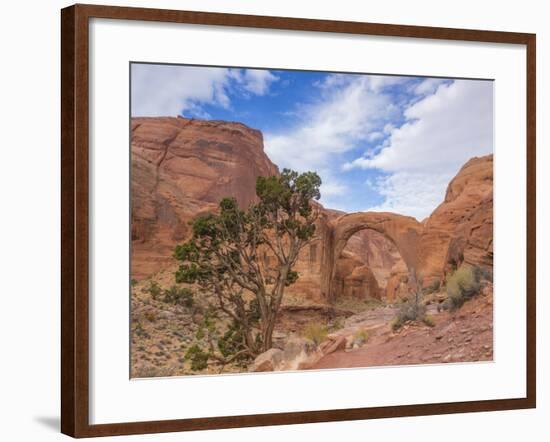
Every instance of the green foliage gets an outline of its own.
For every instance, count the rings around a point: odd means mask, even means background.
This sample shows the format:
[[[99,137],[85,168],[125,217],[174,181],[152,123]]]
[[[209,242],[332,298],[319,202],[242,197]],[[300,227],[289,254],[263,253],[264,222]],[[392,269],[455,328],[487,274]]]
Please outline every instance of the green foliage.
[[[235,198],[225,198],[220,201],[218,213],[212,213],[199,216],[192,221],[193,239],[175,247],[174,256],[181,263],[175,274],[176,283],[192,284],[205,295],[204,299],[216,299],[210,306],[223,316],[226,329],[218,333],[203,329],[201,338],[209,341],[211,357],[225,358],[237,354],[248,352],[248,357],[271,348],[273,328],[286,287],[296,282],[299,276],[293,268],[300,251],[313,237],[318,213],[310,201],[320,198],[319,188],[321,184],[319,176],[313,172],[299,173],[285,169],[279,176],[259,177],[256,183],[258,202],[245,209],[240,208]],[[268,255],[275,259],[263,260],[257,258]],[[211,353],[214,348],[220,355]],[[182,299],[189,299],[187,293]]]
[[[239,353],[241,354],[235,359],[242,362],[250,359],[250,355],[243,352],[246,350],[246,341],[241,329],[236,321],[233,321],[232,323],[217,341],[217,347],[223,357],[228,358]]]
[[[445,302],[447,307],[452,311],[460,308],[465,301],[473,297],[477,293],[479,292],[482,274],[479,268],[464,264],[463,263],[447,280],[446,286],[448,298]]]
[[[194,371],[200,371],[206,369],[208,365],[209,354],[204,351],[197,344],[193,344],[187,351],[185,355],[185,359],[191,361],[191,369]]]
[[[433,318],[429,315],[426,315],[422,320],[422,322],[426,325],[430,327],[434,327],[435,326],[435,322]]]
[[[306,326],[303,332],[303,336],[308,339],[314,342],[317,346],[325,340],[328,334],[328,330],[326,326],[322,324],[315,322],[309,322]]]
[[[149,293],[151,296],[153,300],[155,300],[160,296],[162,292],[161,288],[157,282],[153,280],[149,280],[149,284],[144,290],[144,291]]]
[[[194,303],[194,297],[192,291],[188,288],[180,288],[176,286],[173,286],[163,292],[163,302],[183,306],[189,308],[193,307]]]
[[[420,300],[416,298],[413,298],[402,303],[399,308],[396,318],[393,320],[391,325],[393,330],[395,331],[402,327],[406,322],[411,321],[423,320],[426,316],[426,306],[420,302]]]
[[[135,279],[131,279],[130,283],[131,287],[135,287],[137,285],[138,281]]]
[[[287,275],[287,280],[286,278],[285,286],[289,286],[293,284],[297,281],[299,277],[299,273],[295,271],[289,271]]]

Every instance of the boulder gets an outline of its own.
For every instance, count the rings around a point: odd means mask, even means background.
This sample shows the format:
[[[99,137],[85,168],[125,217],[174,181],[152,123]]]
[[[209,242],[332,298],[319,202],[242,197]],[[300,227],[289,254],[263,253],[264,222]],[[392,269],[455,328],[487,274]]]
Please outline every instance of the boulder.
[[[253,363],[249,368],[249,372],[264,372],[277,370],[282,361],[283,357],[283,351],[276,348],[272,348],[267,351],[257,356]]]
[[[346,336],[337,336],[334,340],[328,341],[331,342],[323,347],[322,351],[325,356],[326,355],[333,353],[340,350],[344,350],[346,349],[347,341]]]
[[[305,338],[294,337],[289,339],[286,344],[283,353],[283,360],[281,366],[283,370],[296,370],[306,368],[317,361],[320,357],[320,352],[317,351],[317,347],[313,341]]]

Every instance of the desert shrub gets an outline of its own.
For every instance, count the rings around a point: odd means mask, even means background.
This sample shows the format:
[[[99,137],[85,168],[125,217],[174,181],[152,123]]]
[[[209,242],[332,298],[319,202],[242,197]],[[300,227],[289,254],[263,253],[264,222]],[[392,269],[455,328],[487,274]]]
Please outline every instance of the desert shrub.
[[[303,336],[308,339],[312,340],[317,346],[326,339],[328,332],[327,327],[322,324],[314,322],[308,323],[303,332]]]
[[[434,327],[435,325],[434,319],[429,315],[425,315],[422,319],[422,322],[426,325],[430,327]]]
[[[185,359],[189,360],[191,363],[191,370],[196,371],[204,370],[208,365],[209,354],[202,350],[200,346],[196,344],[192,345],[187,351],[185,355]]]
[[[395,331],[402,327],[406,322],[411,321],[423,320],[426,316],[426,306],[417,299],[413,298],[402,303],[399,308],[397,315],[394,319],[391,324],[393,330]]]
[[[361,345],[365,344],[368,340],[370,336],[369,331],[365,328],[361,328],[354,333],[353,338],[353,342],[359,345]]]
[[[481,269],[469,265],[463,264],[447,279],[447,285],[446,283],[448,299],[445,302],[445,307],[453,311],[461,307],[465,301],[472,298],[475,294],[479,292],[481,279],[483,274]]]
[[[153,310],[148,310],[144,313],[144,317],[150,322],[156,322],[157,318],[157,313]]]
[[[159,285],[156,281],[150,280],[148,286],[144,288],[144,292],[146,292],[150,294],[153,300],[154,299],[155,300],[161,295],[162,291]]]
[[[163,301],[167,303],[184,306],[189,308],[194,305],[194,299],[193,294],[191,290],[187,288],[178,288],[177,286],[173,286],[163,292]]]
[[[131,279],[130,283],[131,287],[135,287],[137,285],[138,281],[135,279]]]

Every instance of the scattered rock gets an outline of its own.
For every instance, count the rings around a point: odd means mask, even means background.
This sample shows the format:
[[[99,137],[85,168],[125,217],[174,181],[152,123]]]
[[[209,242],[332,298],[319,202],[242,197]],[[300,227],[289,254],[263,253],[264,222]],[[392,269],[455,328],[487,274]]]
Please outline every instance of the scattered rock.
[[[330,345],[326,346],[326,347],[323,352],[324,356],[335,352],[339,350],[345,350],[347,341],[345,336],[340,336],[334,341],[332,341]]]
[[[283,351],[279,349],[275,348],[271,348],[271,349],[261,354],[255,359],[253,363],[249,368],[249,372],[262,372],[273,371],[277,369],[281,363],[283,358]]]

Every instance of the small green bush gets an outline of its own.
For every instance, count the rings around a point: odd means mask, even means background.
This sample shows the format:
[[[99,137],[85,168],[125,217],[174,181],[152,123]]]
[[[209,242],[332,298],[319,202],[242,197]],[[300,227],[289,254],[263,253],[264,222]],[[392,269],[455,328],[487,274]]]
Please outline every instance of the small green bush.
[[[322,324],[314,322],[308,323],[303,332],[303,336],[312,341],[317,345],[318,345],[326,339],[328,332],[327,327]]]
[[[422,322],[426,325],[430,327],[434,327],[435,325],[434,319],[431,316],[427,315],[422,319]]]
[[[162,291],[160,286],[159,285],[156,281],[151,280],[148,285],[144,290],[144,292],[148,292],[151,296],[153,300],[155,300],[160,296]]]
[[[408,300],[401,304],[396,317],[391,324],[392,330],[396,331],[403,326],[406,322],[411,321],[423,320],[426,316],[426,306],[418,300],[414,299]]]
[[[191,290],[187,288],[178,288],[177,286],[173,286],[168,289],[164,291],[163,302],[167,303],[184,306],[189,308],[194,305],[194,299],[193,294]]]
[[[192,345],[187,351],[185,355],[185,359],[191,361],[191,369],[194,371],[198,371],[206,369],[208,365],[209,354],[205,352],[196,344]]]
[[[447,279],[447,285],[446,283],[448,297],[445,303],[446,307],[453,311],[461,307],[466,300],[470,299],[479,292],[482,273],[480,269],[469,265],[463,264]]]

